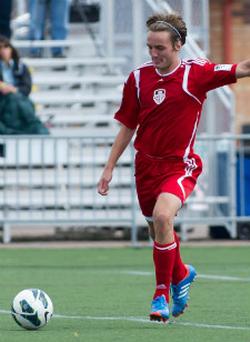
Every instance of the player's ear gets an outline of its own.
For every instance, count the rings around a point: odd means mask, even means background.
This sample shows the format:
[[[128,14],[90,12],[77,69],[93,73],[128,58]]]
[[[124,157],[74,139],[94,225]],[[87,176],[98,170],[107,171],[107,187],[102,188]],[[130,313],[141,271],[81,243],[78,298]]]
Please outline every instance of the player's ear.
[[[180,51],[180,50],[182,46],[181,40],[179,39],[175,42],[174,47],[176,51]]]

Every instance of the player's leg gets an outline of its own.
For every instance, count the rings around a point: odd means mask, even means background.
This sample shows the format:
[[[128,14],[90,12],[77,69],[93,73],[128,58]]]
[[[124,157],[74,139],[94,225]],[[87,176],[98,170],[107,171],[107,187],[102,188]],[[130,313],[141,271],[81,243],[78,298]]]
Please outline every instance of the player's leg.
[[[172,280],[172,284],[177,284],[182,280],[184,279],[187,274],[187,269],[185,265],[182,260],[181,256],[180,247],[180,243],[178,235],[174,231],[174,236],[176,244],[176,254],[174,266],[173,271]]]
[[[191,265],[185,265],[186,267],[186,274],[184,278],[177,284],[176,285],[172,284],[171,287],[172,297],[173,301],[172,310],[172,316],[177,317],[184,313],[185,310],[188,305],[188,303],[190,292],[190,288],[197,274],[195,268]]]
[[[180,198],[175,195],[171,193],[162,193],[158,196],[153,212],[153,217],[155,236],[155,241],[160,244],[168,244],[174,242],[174,228],[173,224],[176,215],[181,206],[181,202]]]
[[[173,271],[172,280],[172,284],[176,285],[177,284],[182,280],[184,279],[187,274],[187,268],[185,264],[183,262],[181,257],[180,248],[180,243],[179,238],[175,231],[174,232],[174,239],[176,243],[176,253],[174,266]],[[147,219],[147,221],[149,228],[149,235],[153,242],[155,241],[155,232],[154,225],[153,221],[148,221]]]
[[[185,265],[181,258],[180,247],[180,243],[177,234],[175,234],[175,241],[177,245],[176,250],[176,256],[173,271],[171,291],[173,300],[172,313],[173,317],[177,317],[183,313],[187,305],[189,299],[190,289],[191,285],[194,280],[196,276],[196,271],[194,267],[190,265]],[[186,195],[183,197],[183,201],[191,194],[195,186],[198,177],[201,172],[201,162],[197,158],[196,163],[192,163],[196,166],[189,175],[184,177],[179,178],[177,184],[181,184],[182,192]]]
[[[148,221],[147,219],[148,227],[149,235],[153,242],[154,240],[155,242],[155,238],[154,225],[153,221]]]
[[[173,175],[173,165],[167,162],[167,164],[159,163],[148,158],[137,152],[135,166],[136,184],[138,197],[141,209],[143,214],[149,223],[149,231],[154,243],[154,258],[157,287],[152,304],[150,317],[155,320],[166,321],[169,316],[169,310],[168,306],[169,298],[169,289],[171,278],[175,269],[176,278],[181,278],[186,269],[181,260],[177,244],[174,238],[173,223],[175,216],[181,205],[181,204],[192,190],[195,184],[195,178],[187,182],[185,164],[180,163],[180,170],[177,174]],[[168,177],[168,168],[171,175],[171,177]],[[200,169],[196,176],[197,178],[202,169]],[[182,272],[179,270],[182,265]],[[174,165],[176,171],[176,165]],[[173,297],[174,301],[176,297]]]
[[[176,244],[175,260],[174,265],[172,277],[172,294],[173,300],[172,313],[175,318],[182,314],[187,306],[187,302],[189,298],[189,294],[190,286],[193,281],[195,277],[196,273],[194,269],[191,265],[185,265],[182,260],[180,250],[180,242],[178,236],[174,231],[174,236]],[[154,299],[152,303],[151,314],[152,315],[153,312],[154,318],[151,319],[163,320],[159,318],[159,305],[161,310],[167,311],[167,314],[169,314],[169,308],[167,303],[165,295],[163,299],[160,295],[160,299],[156,300]],[[152,240],[155,241],[155,235],[154,226],[153,222],[148,221],[149,229],[149,234]],[[182,289],[183,285],[185,290],[183,293]],[[182,285],[177,286],[181,283]],[[190,285],[186,284],[190,283]],[[184,293],[184,297],[182,296]]]
[[[170,287],[176,254],[176,245],[173,228],[173,222],[177,212],[181,205],[180,199],[175,195],[168,193],[163,193],[158,196],[153,212],[153,232],[155,236],[153,251],[153,257],[155,269],[156,285],[156,289],[153,298],[151,309],[150,318],[151,320],[166,321],[169,317],[169,306],[168,308]]]
[[[171,289],[173,302],[172,309],[172,314],[175,318],[182,314],[187,306],[187,301],[188,303],[189,297],[190,287],[196,276],[196,272],[193,266],[189,265],[185,265],[182,260],[180,250],[180,245],[179,238],[175,232],[175,241],[177,245],[176,250],[176,254],[174,266],[173,270],[172,283]]]

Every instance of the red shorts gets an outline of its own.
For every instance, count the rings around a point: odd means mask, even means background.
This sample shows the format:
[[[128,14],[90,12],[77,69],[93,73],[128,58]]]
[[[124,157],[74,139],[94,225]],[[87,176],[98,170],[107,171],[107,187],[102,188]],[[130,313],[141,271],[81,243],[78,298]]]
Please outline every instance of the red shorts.
[[[158,196],[162,193],[170,193],[175,195],[180,198],[181,202],[183,203],[193,190],[196,184],[198,176],[199,176],[202,170],[202,163],[200,157],[194,154],[184,162],[182,158],[156,159],[142,154],[143,153],[137,152],[135,160],[135,169],[136,185],[139,203],[144,216],[149,218],[152,217],[153,210]]]

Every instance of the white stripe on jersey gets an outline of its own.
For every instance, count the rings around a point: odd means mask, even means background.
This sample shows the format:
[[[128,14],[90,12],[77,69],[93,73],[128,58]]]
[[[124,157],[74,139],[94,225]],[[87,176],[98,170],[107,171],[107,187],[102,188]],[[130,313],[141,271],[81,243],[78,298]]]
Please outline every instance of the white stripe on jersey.
[[[198,59],[190,60],[185,60],[184,63],[187,64],[195,64],[203,66],[208,63],[209,63],[209,60],[202,58],[196,58]]]
[[[192,62],[195,64],[201,65],[202,66],[208,63],[208,60],[204,59],[196,59]]]
[[[185,69],[184,73],[182,86],[184,91],[185,92],[190,96],[194,98],[200,105],[201,103],[201,102],[195,95],[190,92],[189,93],[188,86],[188,78],[191,67],[191,65],[185,65]]]
[[[140,92],[140,84],[139,86],[140,78],[140,70],[138,69],[133,72],[135,80],[137,92],[137,96],[139,100]]]
[[[140,67],[136,68],[133,72],[135,80],[137,91],[137,96],[139,100],[140,98],[139,99],[140,95],[140,69],[147,67],[149,67],[153,66],[153,65],[152,61],[148,61],[148,62],[143,63]]]
[[[136,68],[136,70],[139,69],[151,66],[153,66],[153,65],[152,61],[150,61],[143,63],[143,64]]]

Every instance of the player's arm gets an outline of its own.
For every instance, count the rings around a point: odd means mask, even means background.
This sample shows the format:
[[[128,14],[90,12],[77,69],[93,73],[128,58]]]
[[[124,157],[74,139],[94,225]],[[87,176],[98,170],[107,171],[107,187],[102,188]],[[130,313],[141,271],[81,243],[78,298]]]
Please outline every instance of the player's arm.
[[[240,61],[237,65],[236,70],[236,78],[238,78],[249,77],[250,75],[250,60],[246,60],[241,62]]]
[[[109,184],[112,178],[112,173],[115,166],[119,158],[131,140],[135,131],[135,129],[131,129],[122,124],[122,125],[115,139],[110,152],[108,160],[105,166],[102,174],[100,179],[98,183],[98,190],[99,194],[103,195],[103,196],[108,194],[109,186]]]

